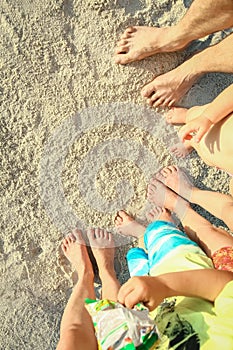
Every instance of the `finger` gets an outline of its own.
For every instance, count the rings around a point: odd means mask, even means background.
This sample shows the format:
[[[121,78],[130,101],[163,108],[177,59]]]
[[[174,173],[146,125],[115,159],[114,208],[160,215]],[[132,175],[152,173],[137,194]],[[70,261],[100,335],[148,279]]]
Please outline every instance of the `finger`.
[[[125,301],[127,297],[128,294],[131,293],[134,287],[131,284],[131,280],[127,281],[124,285],[123,284],[119,290],[118,295],[118,300],[121,304],[125,305]]]
[[[178,133],[181,140],[183,143],[186,140],[190,140],[192,137],[191,133],[196,131],[196,129],[192,128],[189,126],[186,125],[184,126],[180,129],[179,133]]]
[[[200,129],[197,133],[194,138],[194,141],[197,143],[199,143],[203,137],[206,133],[207,131],[203,129]]]

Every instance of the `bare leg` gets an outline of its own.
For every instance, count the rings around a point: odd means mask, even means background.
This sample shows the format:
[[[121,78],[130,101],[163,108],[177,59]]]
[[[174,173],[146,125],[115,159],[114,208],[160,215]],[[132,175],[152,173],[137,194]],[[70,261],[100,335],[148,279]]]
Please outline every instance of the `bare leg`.
[[[74,288],[63,314],[61,322],[60,339],[56,350],[72,350],[79,349],[81,350],[87,348],[91,350],[98,349],[95,333],[91,317],[85,307],[84,302],[85,298],[90,298],[95,299],[95,294],[93,284],[94,275],[91,263],[80,231],[74,230],[72,234],[68,235],[63,241],[62,245],[62,249],[65,255],[75,268],[78,274],[79,279],[78,282]]]
[[[213,32],[231,27],[233,24],[233,5],[231,0],[222,0],[221,4],[213,0],[207,0],[204,2],[201,0],[194,0],[185,16],[182,19],[176,26],[160,28],[150,27],[140,27],[136,26],[127,28],[121,37],[121,40],[117,43],[117,47],[115,51],[115,62],[121,64],[125,64],[142,59],[160,52],[169,52],[176,51],[183,48],[193,40],[203,37]]]
[[[142,92],[142,96],[146,98],[149,105],[155,107],[162,106],[166,106],[170,107],[180,100],[196,81],[204,74],[210,72],[220,72],[233,73],[232,55],[233,35],[231,34],[219,43],[204,50],[196,54],[179,66],[171,71],[159,76],[143,87]]]
[[[96,260],[99,269],[99,273],[102,284],[102,299],[108,299],[113,301],[117,301],[117,296],[120,285],[119,281],[117,280],[116,273],[114,267],[114,252],[115,254],[114,242],[112,234],[100,228],[90,229],[87,233],[92,251]]]
[[[233,200],[232,196],[224,194],[217,192],[201,190],[194,186],[190,181],[185,173],[175,166],[164,167],[157,175],[156,178],[179,195],[192,203],[197,204],[205,209],[218,218],[225,222],[228,227],[233,231]]]
[[[160,195],[163,189],[164,195],[165,201],[164,206],[171,211],[175,212],[181,221],[185,231],[190,238],[191,239],[199,244],[199,245],[206,253],[210,258],[215,251],[223,247],[229,246],[233,246],[233,237],[223,230],[215,227],[209,222],[197,213],[192,209],[187,201],[180,197],[163,184],[162,183],[158,184],[159,180],[153,180],[148,187],[148,199],[157,206],[158,198],[157,184],[159,188]],[[186,209],[182,212],[180,211],[177,202],[183,202],[183,208]]]

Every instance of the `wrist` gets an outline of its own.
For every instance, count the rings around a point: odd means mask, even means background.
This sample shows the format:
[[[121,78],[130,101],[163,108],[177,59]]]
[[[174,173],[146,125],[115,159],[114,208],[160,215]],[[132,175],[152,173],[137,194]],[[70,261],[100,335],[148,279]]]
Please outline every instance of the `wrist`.
[[[167,297],[172,297],[176,296],[176,295],[173,284],[173,274],[171,274],[167,273],[169,274],[164,274],[156,277],[160,282],[160,284],[164,287],[160,289],[160,291],[162,295],[162,299],[169,298]]]
[[[209,113],[208,112],[208,117],[204,112],[201,116],[201,118],[205,120],[209,125],[210,126],[214,125],[216,123],[215,120],[216,118],[211,117],[213,118],[211,118]]]

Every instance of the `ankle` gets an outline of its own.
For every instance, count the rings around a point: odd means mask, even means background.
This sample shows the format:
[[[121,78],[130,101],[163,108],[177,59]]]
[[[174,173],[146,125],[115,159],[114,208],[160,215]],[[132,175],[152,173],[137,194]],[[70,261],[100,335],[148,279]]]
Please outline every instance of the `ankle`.
[[[82,281],[84,283],[93,283],[94,279],[94,273],[93,271],[85,270],[85,268],[82,272],[78,272],[78,281]]]
[[[186,31],[185,33],[184,29],[178,24],[171,27],[170,28],[168,35],[171,42],[171,46],[172,44],[174,48],[174,51],[183,49],[184,48],[194,39],[191,36],[191,32],[189,35]],[[190,38],[189,36],[190,34]]]
[[[111,279],[111,278],[116,276],[115,267],[114,269],[114,264],[112,264],[108,266],[107,265],[101,268],[99,268],[99,276],[101,280],[101,281],[109,279]]]

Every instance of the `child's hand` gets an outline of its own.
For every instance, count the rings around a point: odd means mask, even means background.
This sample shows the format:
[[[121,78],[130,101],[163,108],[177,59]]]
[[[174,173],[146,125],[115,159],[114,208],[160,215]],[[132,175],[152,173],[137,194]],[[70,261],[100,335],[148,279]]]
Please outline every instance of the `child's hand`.
[[[178,134],[182,142],[186,141],[184,140],[190,140],[193,136],[194,140],[197,144],[208,131],[213,124],[208,118],[203,116],[200,116],[196,118],[189,122],[181,128]],[[191,134],[194,133],[194,136]]]
[[[129,308],[133,308],[136,304],[140,302],[144,304],[150,310],[155,309],[165,298],[169,296],[169,289],[166,284],[162,281],[160,281],[159,277],[143,276],[138,277],[133,277],[128,280],[120,289],[118,295],[118,301],[122,304]]]

